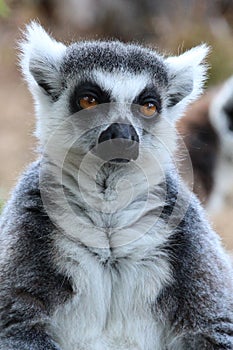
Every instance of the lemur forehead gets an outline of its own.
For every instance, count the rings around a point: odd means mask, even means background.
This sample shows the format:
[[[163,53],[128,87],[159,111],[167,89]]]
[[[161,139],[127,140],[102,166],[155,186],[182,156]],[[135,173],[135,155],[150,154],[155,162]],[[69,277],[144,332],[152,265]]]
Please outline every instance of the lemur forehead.
[[[137,74],[144,72],[151,75],[159,84],[166,85],[168,84],[168,77],[166,67],[162,56],[151,50],[134,44],[127,44],[116,41],[103,42],[99,41],[91,41],[89,42],[84,42],[76,43],[68,47],[67,50],[62,67],[62,70],[65,75],[70,75],[74,76],[83,71],[88,71],[99,70],[108,72],[112,72],[116,71],[124,73],[127,72]]]
[[[113,100],[120,102],[132,102],[135,98],[135,97],[139,95],[150,82],[150,78],[148,74],[144,73],[136,74],[132,74],[127,72],[124,74],[118,71],[112,72],[105,72],[101,70],[95,70],[93,73],[93,77],[95,81],[104,91],[108,92]]]

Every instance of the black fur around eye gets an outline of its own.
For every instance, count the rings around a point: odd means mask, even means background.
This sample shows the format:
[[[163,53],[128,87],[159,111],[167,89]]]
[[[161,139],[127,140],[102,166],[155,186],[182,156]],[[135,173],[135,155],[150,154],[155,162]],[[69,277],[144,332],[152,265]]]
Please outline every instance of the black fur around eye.
[[[88,82],[84,82],[75,87],[75,88],[70,98],[70,112],[73,113],[80,111],[80,110],[88,108],[88,106],[82,102],[88,98],[89,102],[91,100],[96,102],[95,105],[105,103],[109,103],[110,101],[110,96],[107,92],[103,90],[96,84],[95,84]]]
[[[146,87],[141,93],[133,102],[135,105],[146,106],[152,106],[156,107],[152,109],[154,111],[153,115],[158,114],[161,112],[161,98],[157,91],[154,87]]]

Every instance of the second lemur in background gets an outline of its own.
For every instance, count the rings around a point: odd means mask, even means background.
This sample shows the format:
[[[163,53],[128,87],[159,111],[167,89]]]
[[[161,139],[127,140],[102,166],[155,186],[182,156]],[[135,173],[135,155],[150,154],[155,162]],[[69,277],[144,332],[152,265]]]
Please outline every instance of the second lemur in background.
[[[224,205],[230,192],[233,190],[233,77],[231,77],[220,87],[210,89],[196,102],[189,107],[185,115],[178,123],[178,129],[183,137],[190,155],[193,167],[194,175],[194,191],[210,212],[215,212],[221,210]]]

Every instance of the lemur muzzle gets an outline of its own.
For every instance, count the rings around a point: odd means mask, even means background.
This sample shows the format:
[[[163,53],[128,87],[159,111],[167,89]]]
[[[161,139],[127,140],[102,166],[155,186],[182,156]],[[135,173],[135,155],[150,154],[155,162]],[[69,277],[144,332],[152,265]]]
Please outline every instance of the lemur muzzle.
[[[136,160],[139,154],[139,138],[137,133],[135,129],[132,125],[128,124],[118,123],[113,123],[106,129],[101,133],[98,139],[97,154],[100,157],[104,160],[108,161],[121,162],[128,162],[131,160]]]

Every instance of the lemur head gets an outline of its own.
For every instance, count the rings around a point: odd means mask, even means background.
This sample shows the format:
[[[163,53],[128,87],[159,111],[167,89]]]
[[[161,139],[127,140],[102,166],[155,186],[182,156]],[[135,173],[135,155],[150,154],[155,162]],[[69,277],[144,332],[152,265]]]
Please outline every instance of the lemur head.
[[[76,121],[86,112],[86,123],[92,131],[85,132],[80,147],[81,154],[87,152],[94,146],[102,157],[119,162],[127,162],[131,160],[136,160],[143,145],[153,148],[158,148],[158,141],[155,136],[159,137],[161,142],[173,149],[175,137],[168,129],[167,122],[174,123],[182,114],[187,104],[197,98],[201,92],[206,70],[203,61],[208,52],[208,48],[204,45],[194,48],[179,56],[166,58],[151,49],[132,44],[127,44],[116,41],[103,42],[99,41],[79,42],[68,46],[56,41],[48,35],[40,25],[33,23],[26,28],[25,39],[21,44],[22,53],[21,62],[23,73],[28,83],[35,100],[37,119],[37,125],[36,134],[42,146],[44,146],[58,126],[71,115],[77,114]],[[115,142],[104,144],[111,140],[122,140],[117,145],[118,152],[109,146]],[[103,149],[113,152],[109,157]]]

